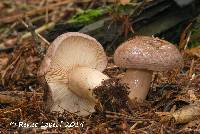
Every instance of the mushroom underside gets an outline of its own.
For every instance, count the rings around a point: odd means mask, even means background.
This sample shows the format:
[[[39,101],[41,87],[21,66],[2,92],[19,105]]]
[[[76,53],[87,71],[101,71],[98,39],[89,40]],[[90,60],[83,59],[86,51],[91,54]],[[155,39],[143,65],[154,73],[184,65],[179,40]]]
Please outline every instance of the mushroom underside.
[[[49,83],[50,91],[51,93],[52,91],[52,96],[53,104],[52,102],[50,111],[58,111],[63,112],[65,110],[70,111],[68,112],[76,113],[80,115],[86,115],[94,111],[95,102],[91,101],[88,100],[78,96],[68,89],[68,88],[65,83],[59,82],[52,82],[54,83]]]
[[[95,99],[92,95],[92,89],[97,86],[101,85],[102,81],[109,78],[100,72],[106,68],[107,62],[107,58],[103,48],[100,43],[93,38],[85,34],[80,33],[76,32],[70,32],[61,35],[54,40],[48,49],[47,53],[40,68],[39,75],[45,75],[45,78],[49,86],[51,94],[51,99],[53,103],[51,109],[57,111],[62,111],[63,108],[71,112],[78,112],[79,110],[79,115],[84,115],[87,113],[84,111],[94,111]]]
[[[67,110],[71,112],[74,112],[80,115],[86,115],[94,111],[94,107],[97,101],[96,100],[93,95],[93,89],[101,85],[103,81],[108,79],[110,78],[106,75],[95,69],[93,69],[86,67],[78,67],[70,71],[68,78],[69,78],[68,82],[58,81],[50,82],[49,85],[51,94],[52,92],[52,96],[53,104],[51,110],[54,111],[63,111],[63,109]]]

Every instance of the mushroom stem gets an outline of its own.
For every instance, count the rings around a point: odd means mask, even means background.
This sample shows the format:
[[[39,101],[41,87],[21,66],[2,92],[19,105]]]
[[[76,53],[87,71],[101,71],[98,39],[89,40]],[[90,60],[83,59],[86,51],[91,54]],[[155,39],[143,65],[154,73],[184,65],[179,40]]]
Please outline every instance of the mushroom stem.
[[[51,110],[54,111],[62,111],[63,108],[68,110],[72,112],[79,112],[80,115],[86,115],[89,113],[94,111],[94,107],[96,103],[96,101],[93,95],[92,94],[92,89],[102,84],[102,81],[109,79],[110,78],[106,75],[95,69],[93,69],[86,67],[76,67],[67,74],[69,79],[68,79],[67,83],[65,83],[61,81],[57,81],[49,82],[49,86],[51,87],[51,92],[53,104],[52,103]]]
[[[150,85],[152,78],[152,76],[153,72],[148,70],[136,69],[128,69],[125,74],[126,75],[122,78],[122,82],[128,84],[126,85],[130,88],[130,92],[129,96],[131,100],[134,99],[141,100],[145,100],[146,97],[148,93]]]
[[[92,89],[94,89],[96,87],[101,85],[103,83],[101,82],[110,78],[106,75],[95,69],[93,69],[86,67],[77,67],[70,72],[69,81],[69,89],[75,94],[80,97],[87,99],[91,101],[96,102],[96,101],[92,94]]]

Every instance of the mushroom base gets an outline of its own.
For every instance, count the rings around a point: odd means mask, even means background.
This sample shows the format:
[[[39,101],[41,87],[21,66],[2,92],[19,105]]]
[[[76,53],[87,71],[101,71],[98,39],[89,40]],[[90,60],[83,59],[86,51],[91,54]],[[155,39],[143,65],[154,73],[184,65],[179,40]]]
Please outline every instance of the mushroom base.
[[[135,99],[139,101],[141,100],[145,100],[149,90],[150,85],[152,78],[153,71],[152,73],[152,71],[136,69],[128,69],[125,74],[123,78],[122,77],[122,82],[126,84],[130,88],[130,92],[129,96],[131,100]]]
[[[110,78],[109,77],[100,72],[100,71],[86,67],[77,67],[70,71],[69,72],[65,77],[68,76],[68,80],[52,80],[48,82],[49,88],[49,89],[51,96],[49,97],[52,101],[49,107],[51,111],[64,111],[64,109],[73,113],[75,113],[79,115],[87,115],[92,112],[94,112],[94,107],[96,103],[96,101],[93,95],[92,94],[92,90],[96,87],[101,85],[102,81],[103,81]],[[47,75],[45,79],[49,80]]]
[[[92,112],[94,112],[94,107],[96,103],[83,98],[81,98],[69,90],[67,86],[62,82],[51,82],[53,83],[49,83],[51,95],[52,99],[52,103],[50,107],[50,110],[53,111],[57,111],[64,112],[62,111],[66,110],[72,113],[76,113],[76,114],[84,116],[90,114]]]
[[[103,83],[101,82],[110,78],[106,75],[95,69],[93,69],[86,67],[77,67],[72,70],[69,75],[69,82],[68,80],[69,86],[69,91],[70,89],[73,93],[82,98],[84,98],[91,101],[92,102],[97,102],[92,94],[92,89],[94,89],[96,87],[101,85]]]

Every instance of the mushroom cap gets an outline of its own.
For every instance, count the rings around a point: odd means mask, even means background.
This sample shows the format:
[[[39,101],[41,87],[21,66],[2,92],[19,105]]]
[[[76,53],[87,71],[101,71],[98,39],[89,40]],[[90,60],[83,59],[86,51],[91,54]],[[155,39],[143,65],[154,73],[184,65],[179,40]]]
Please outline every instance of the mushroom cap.
[[[76,94],[69,89],[69,79],[71,70],[77,67],[86,67],[98,70],[102,72],[107,66],[107,58],[103,48],[100,43],[93,38],[88,35],[76,32],[70,32],[61,35],[55,39],[49,47],[45,56],[42,62],[38,72],[38,76],[44,76],[49,87],[49,90],[51,94],[52,101],[50,105],[52,111],[62,111],[62,109],[66,109],[72,112],[79,112],[76,114],[85,115],[89,112],[94,111],[94,107],[95,103],[76,95]]]
[[[155,71],[159,71],[172,70],[173,68],[181,66],[183,64],[183,60],[181,55],[179,51],[176,47],[176,46],[166,41],[157,38],[145,36],[137,36],[120,45],[115,52],[114,56],[114,60],[115,64],[121,67],[129,68],[142,69],[150,70]]]
[[[38,76],[42,76],[46,74],[48,71],[52,76],[59,77],[65,77],[69,70],[73,69],[75,67],[79,66],[88,67],[102,71],[106,68],[107,64],[107,58],[103,48],[99,42],[95,39],[86,34],[75,32],[69,32],[61,35],[55,39],[49,47],[45,56],[41,64],[40,68],[38,72]],[[61,78],[57,78],[55,79],[59,79]]]

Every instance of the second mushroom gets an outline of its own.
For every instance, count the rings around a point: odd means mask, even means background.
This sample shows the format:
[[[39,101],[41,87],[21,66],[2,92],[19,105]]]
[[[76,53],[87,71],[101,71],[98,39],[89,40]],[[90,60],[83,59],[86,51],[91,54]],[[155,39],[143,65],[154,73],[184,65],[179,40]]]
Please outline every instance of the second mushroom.
[[[92,89],[96,87],[101,85],[102,81],[110,78],[102,73],[101,72],[107,67],[107,58],[105,53],[101,44],[91,37],[87,35],[80,33],[74,32],[70,32],[61,35],[55,39],[49,48],[43,61],[40,68],[38,75],[41,76],[45,76],[45,78],[49,87],[50,95],[51,100],[52,98],[52,103],[50,107],[52,111],[61,111],[65,109],[71,112],[76,113],[80,115],[86,115],[94,111],[94,106],[96,101],[92,94]]]
[[[152,78],[153,71],[166,71],[171,70],[182,65],[183,64],[183,60],[181,55],[179,51],[176,47],[176,46],[166,41],[156,38],[145,36],[137,36],[123,43],[119,46],[115,52],[114,56],[114,60],[115,64],[121,67],[126,68],[127,68],[127,70],[124,77],[122,78],[122,82],[127,84],[127,85],[130,89],[130,93],[129,95],[130,99],[144,100],[147,96]]]

